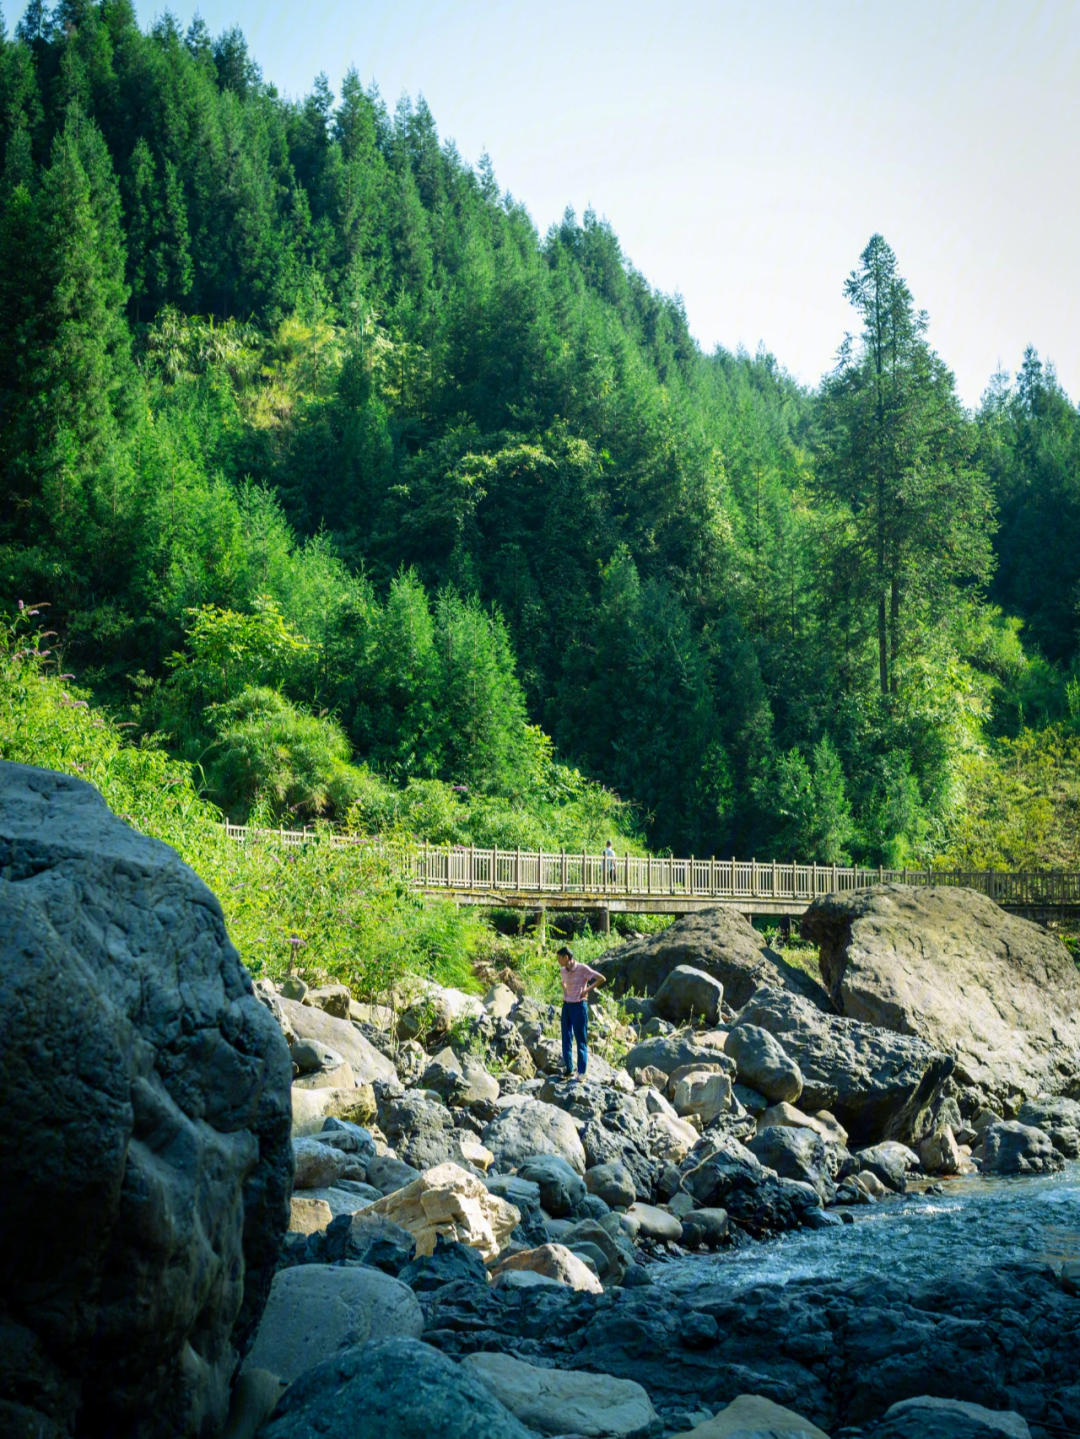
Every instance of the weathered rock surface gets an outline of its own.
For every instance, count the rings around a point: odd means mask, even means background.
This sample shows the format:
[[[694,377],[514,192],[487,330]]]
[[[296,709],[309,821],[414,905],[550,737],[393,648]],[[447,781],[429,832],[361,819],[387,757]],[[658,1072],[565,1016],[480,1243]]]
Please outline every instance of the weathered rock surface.
[[[736,1062],[738,1081],[761,1094],[773,1104],[785,1102],[795,1104],[802,1094],[803,1080],[798,1065],[788,1055],[779,1041],[768,1031],[749,1022],[741,1022],[729,1032],[725,1045],[725,1052]]]
[[[989,1096],[1003,1099],[1018,1091],[1032,1097],[1040,1093],[1080,1097],[1080,975],[1065,945],[1041,927],[1006,913],[981,893],[952,887],[914,887],[890,884],[821,898],[804,914],[802,934],[819,945],[822,974],[836,1007],[845,1015],[903,1034],[917,1035],[956,1060],[958,1083],[980,1086]]]
[[[695,1115],[704,1127],[731,1108],[731,1083],[728,1075],[714,1071],[692,1070],[680,1077],[673,1098],[677,1116]]]
[[[881,1424],[873,1429],[879,1439],[944,1439],[1003,1439],[1030,1439],[1030,1428],[1022,1416],[1014,1411],[991,1410],[982,1405],[960,1400],[923,1395],[900,1401],[890,1406]]]
[[[748,1141],[747,1148],[766,1166],[782,1177],[799,1180],[811,1184],[820,1196],[823,1204],[831,1203],[835,1195],[834,1175],[838,1166],[832,1159],[827,1144],[811,1129],[769,1125]]]
[[[303,1375],[285,1394],[273,1416],[260,1433],[260,1439],[308,1439],[316,1433],[323,1439],[480,1439],[535,1439],[531,1432],[473,1375],[426,1344],[412,1339],[392,1339],[345,1348]]]
[[[824,1010],[832,1008],[826,992],[815,981],[767,946],[763,937],[741,914],[722,906],[684,917],[659,933],[619,946],[594,965],[605,973],[616,997],[628,993],[654,996],[667,976],[681,964],[702,971],[721,981],[726,1002],[735,1009],[743,1007],[760,984],[805,996]]]
[[[389,1099],[380,1106],[379,1122],[388,1142],[402,1161],[421,1171],[452,1160],[457,1154],[456,1133],[453,1118],[445,1104],[427,1097],[420,1091],[408,1090],[402,1095]]]
[[[897,1034],[850,1019],[824,1014],[798,995],[763,989],[740,1012],[740,1024],[752,1024],[771,1033],[799,1067],[804,1086],[800,1102],[804,1111],[828,1110],[848,1132],[853,1146],[887,1138],[907,1141],[923,1137],[931,1126],[933,1108],[954,1068],[954,1061],[919,1038]]]
[[[651,1068],[669,1076],[680,1068],[696,1067],[700,1065],[718,1065],[733,1078],[735,1073],[735,1063],[724,1054],[723,1047],[727,1034],[721,1030],[695,1034],[681,1033],[653,1036],[641,1041],[631,1049],[626,1058],[626,1068],[631,1071]]]
[[[663,1426],[645,1390],[633,1381],[573,1371],[538,1367],[502,1354],[475,1354],[467,1357],[460,1366],[479,1380],[529,1428],[541,1434],[574,1434],[586,1439],[648,1439],[663,1432]]]
[[[586,1185],[573,1167],[559,1155],[536,1155],[524,1161],[518,1168],[518,1178],[536,1183],[539,1191],[540,1203],[550,1216],[563,1217],[578,1208],[586,1193]]]
[[[349,1064],[356,1081],[360,1083],[397,1078],[393,1064],[371,1044],[351,1021],[333,1015],[320,1008],[295,1001],[281,996],[278,1001],[291,1036],[325,1046],[342,1056]]]
[[[309,1235],[326,1229],[334,1216],[331,1207],[325,1199],[298,1195],[293,1194],[290,1205],[289,1232]]]
[[[521,1219],[521,1214],[515,1206],[491,1193],[481,1180],[451,1162],[427,1170],[419,1179],[372,1204],[366,1212],[384,1216],[414,1236],[417,1256],[431,1254],[435,1248],[437,1236],[476,1248],[486,1260],[495,1258]]]
[[[114,816],[90,784],[48,771],[0,762],[0,931],[3,935],[4,1004],[0,1009],[0,1274],[0,1430],[56,1436],[71,1432],[187,1436],[224,1423],[231,1372],[261,1315],[288,1220],[291,1173],[288,1049],[270,1012],[255,996],[214,896],[168,846],[144,837]]]
[[[524,1294],[471,1288],[467,1296],[450,1285],[425,1299],[427,1341],[456,1356],[476,1351],[526,1353],[530,1360],[633,1379],[644,1386],[657,1410],[718,1407],[745,1393],[769,1396],[829,1433],[848,1425],[871,1426],[894,1402],[930,1392],[1000,1410],[1014,1410],[1053,1433],[1080,1429],[1080,1386],[1076,1378],[1076,1355],[1080,1350],[1080,1300],[1065,1292],[1050,1266],[1001,1264],[909,1284],[881,1274],[853,1280],[800,1279],[785,1285],[759,1283],[740,1292],[707,1281],[611,1289],[599,1296],[545,1288]],[[712,1343],[699,1319],[713,1320]]]
[[[355,1266],[340,1268],[316,1263],[282,1270],[275,1276],[267,1306],[244,1367],[266,1369],[288,1383],[335,1353],[346,1339],[356,1343],[395,1337],[418,1338],[423,1330],[423,1315],[413,1291],[402,1282],[374,1268]]]
[[[292,1134],[298,1138],[319,1133],[328,1117],[334,1117],[363,1126],[373,1121],[376,1115],[376,1103],[371,1084],[365,1084],[346,1087],[320,1087],[313,1089],[305,1089],[294,1084],[291,1091]]]
[[[1064,1158],[1054,1146],[1049,1136],[1041,1130],[1015,1121],[1001,1121],[991,1125],[984,1131],[984,1172],[1003,1175],[1049,1173],[1064,1169]]]
[[[667,974],[653,997],[652,1005],[655,1013],[676,1024],[694,1020],[714,1026],[720,1022],[723,996],[723,985],[716,977],[689,965],[678,965]]]
[[[1040,1096],[1024,1102],[1016,1116],[1021,1123],[1039,1128],[1048,1133],[1055,1147],[1067,1158],[1080,1158],[1080,1101],[1063,1098],[1051,1098]]]
[[[573,1119],[559,1107],[531,1099],[501,1111],[485,1128],[482,1135],[483,1142],[494,1155],[496,1169],[515,1169],[529,1157],[539,1154],[553,1153],[565,1159],[578,1174],[584,1174],[586,1166],[585,1150]]]
[[[953,1131],[949,1125],[942,1125],[920,1143],[918,1153],[923,1170],[930,1175],[949,1175],[958,1173],[960,1169],[961,1156]]]
[[[566,1246],[559,1243],[550,1243],[506,1256],[490,1269],[493,1275],[501,1276],[511,1272],[527,1271],[553,1279],[566,1288],[594,1293],[602,1293],[602,1286],[599,1280],[582,1261]]]

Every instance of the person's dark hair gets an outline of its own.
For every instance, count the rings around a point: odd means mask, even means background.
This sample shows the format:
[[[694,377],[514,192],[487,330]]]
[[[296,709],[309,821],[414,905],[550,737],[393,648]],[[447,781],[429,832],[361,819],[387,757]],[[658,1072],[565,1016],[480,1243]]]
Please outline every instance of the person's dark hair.
[[[564,945],[559,948],[556,952],[556,957],[564,955],[573,960],[573,955],[572,950],[568,947]]]

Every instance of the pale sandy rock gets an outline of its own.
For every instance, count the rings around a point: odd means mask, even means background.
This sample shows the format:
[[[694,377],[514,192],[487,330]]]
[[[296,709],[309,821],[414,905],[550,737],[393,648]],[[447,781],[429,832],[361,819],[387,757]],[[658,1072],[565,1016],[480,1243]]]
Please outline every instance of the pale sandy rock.
[[[508,1018],[518,1003],[518,996],[507,986],[503,984],[496,984],[484,996],[483,1005],[488,1014],[492,1017],[497,1019]]]
[[[785,1439],[830,1439],[825,1432],[793,1411],[760,1396],[740,1395],[710,1420],[678,1435],[674,1439],[732,1439],[738,1435],[764,1434],[781,1436]]]
[[[544,1287],[555,1288],[563,1287],[561,1281],[551,1276],[530,1270],[506,1270],[498,1274],[492,1282],[492,1288],[509,1289],[520,1289]]]
[[[650,1153],[663,1162],[678,1165],[692,1149],[699,1136],[693,1125],[680,1117],[657,1112],[650,1117],[647,1127],[647,1139]]]
[[[674,1106],[679,1117],[696,1115],[703,1125],[707,1125],[730,1108],[731,1086],[728,1076],[722,1073],[694,1070],[682,1077],[675,1088]]]
[[[520,1211],[513,1205],[490,1193],[481,1180],[455,1164],[447,1162],[428,1170],[418,1179],[371,1205],[369,1213],[382,1214],[416,1237],[416,1257],[433,1254],[438,1234],[451,1242],[459,1242],[477,1249],[486,1260],[494,1259],[520,1221]]]
[[[462,1131],[457,1137],[457,1147],[462,1159],[466,1162],[485,1172],[489,1169],[494,1161],[494,1155],[476,1136],[466,1131]]]
[[[293,1085],[291,1091],[292,1115],[292,1133],[294,1138],[315,1135],[322,1129],[325,1118],[332,1117],[348,1120],[361,1125],[369,1125],[376,1115],[376,1105],[373,1091],[369,1083],[348,1088],[327,1088],[305,1089]]]
[[[889,1195],[892,1191],[870,1170],[866,1170],[855,1176],[855,1182],[862,1190],[873,1198],[879,1200]]]
[[[550,1243],[503,1257],[492,1269],[494,1276],[519,1271],[530,1271],[557,1280],[560,1284],[573,1289],[596,1293],[602,1293],[602,1286],[599,1280],[583,1262],[564,1245],[557,1243]]]
[[[955,1174],[959,1172],[961,1156],[951,1126],[943,1125],[920,1143],[918,1151],[922,1167],[927,1174],[934,1175]]]
[[[633,1381],[602,1374],[537,1367],[507,1355],[495,1353],[475,1353],[463,1359],[461,1368],[468,1370],[527,1427],[541,1434],[575,1434],[587,1439],[629,1439],[657,1425],[658,1418],[646,1391]]]
[[[324,1230],[329,1224],[334,1216],[329,1204],[323,1199],[293,1194],[290,1203],[290,1213],[289,1232],[307,1235]]]
[[[340,1019],[350,1020],[350,1007],[352,999],[348,986],[340,984],[308,989],[303,999],[303,1004],[321,1009],[327,1014]]]
[[[355,1077],[348,1062],[343,1060],[337,1066],[321,1069],[302,1074],[294,1080],[294,1087],[302,1089],[341,1088],[348,1089],[356,1087]]]
[[[245,1370],[265,1368],[290,1384],[306,1370],[334,1354],[347,1338],[352,1344],[393,1337],[419,1338],[423,1330],[423,1316],[414,1292],[406,1285],[379,1270],[360,1266],[337,1267],[311,1264],[280,1271],[275,1275],[264,1314],[244,1366]]]

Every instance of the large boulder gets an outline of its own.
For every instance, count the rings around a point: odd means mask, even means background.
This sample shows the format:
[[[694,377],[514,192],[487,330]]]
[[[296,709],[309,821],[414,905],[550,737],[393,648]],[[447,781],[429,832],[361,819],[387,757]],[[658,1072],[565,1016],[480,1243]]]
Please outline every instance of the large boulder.
[[[906,1141],[921,1138],[932,1126],[934,1108],[954,1067],[954,1060],[919,1038],[896,1034],[852,1019],[825,1014],[800,996],[774,990],[761,990],[740,1013],[740,1024],[752,1024],[771,1033],[798,1067],[803,1079],[802,1108],[809,1113],[827,1109],[848,1132],[852,1145],[864,1145],[886,1138]]]
[[[143,836],[113,815],[95,789],[78,779],[26,766],[0,763],[0,925],[5,1002],[0,1008],[0,1274],[0,1430],[56,1436],[78,1430],[181,1438],[216,1430],[225,1419],[231,1375],[262,1314],[289,1217],[291,1059],[277,1022],[260,1001],[228,936],[218,900],[168,846]]]
[[[680,1032],[668,1035],[656,1035],[643,1040],[632,1048],[626,1058],[625,1065],[630,1072],[650,1068],[669,1076],[680,1068],[716,1065],[734,1077],[736,1064],[722,1052],[727,1036],[726,1030],[718,1030],[695,1034]]]
[[[719,980],[726,1001],[734,1010],[742,1007],[761,984],[802,995],[824,1010],[832,1009],[826,992],[808,974],[785,961],[738,911],[724,906],[687,915],[658,933],[616,947],[593,965],[607,976],[613,994],[655,995],[665,980],[678,966],[687,966]]]
[[[308,1040],[335,1052],[348,1062],[357,1083],[397,1079],[393,1064],[369,1042],[358,1028],[349,1020],[333,1016],[322,1009],[281,996],[278,1001],[289,1039]]]
[[[489,1192],[483,1181],[452,1163],[444,1163],[427,1171],[419,1179],[370,1205],[365,1214],[382,1215],[415,1237],[417,1257],[434,1253],[437,1236],[478,1249],[485,1260],[495,1258],[521,1219],[521,1213],[515,1206]]]
[[[1080,974],[1064,944],[1038,925],[1008,914],[982,893],[953,887],[918,887],[891,884],[823,897],[803,916],[802,935],[819,944],[822,975],[838,1010],[848,1016],[898,1033],[920,1036],[937,1050],[955,1058],[958,1083],[979,1086],[989,1096],[1003,1101],[1011,1095],[1064,1094],[1080,1099]]]
[[[769,1126],[760,1130],[758,1134],[749,1140],[747,1147],[763,1165],[774,1170],[781,1177],[799,1180],[812,1185],[824,1203],[831,1203],[835,1197],[834,1172],[840,1166],[832,1161],[829,1148],[823,1140],[810,1129],[781,1126]]]
[[[550,1435],[572,1433],[586,1439],[644,1439],[661,1434],[664,1428],[645,1390],[634,1381],[578,1371],[536,1367],[522,1360],[500,1353],[473,1353],[460,1366],[475,1377],[532,1431]]]
[[[456,1133],[452,1115],[443,1103],[427,1097],[419,1091],[410,1090],[385,1102],[380,1108],[379,1121],[388,1142],[394,1149],[399,1159],[421,1171],[449,1161],[458,1155]]]
[[[582,1260],[562,1243],[548,1243],[504,1257],[490,1269],[494,1276],[520,1271],[526,1271],[549,1278],[568,1288],[594,1293],[602,1293],[602,1285],[597,1277]]]
[[[747,1022],[738,1024],[729,1034],[725,1046],[726,1053],[735,1060],[739,1082],[759,1093],[774,1104],[784,1102],[795,1104],[802,1093],[803,1081],[798,1066],[788,1055],[778,1040],[766,1030]]]
[[[537,1155],[529,1158],[518,1167],[518,1177],[536,1184],[539,1190],[540,1202],[548,1214],[554,1217],[566,1216],[579,1207],[586,1194],[586,1186],[577,1172],[565,1159],[557,1155]]]
[[[559,1155],[580,1175],[584,1174],[586,1166],[585,1151],[574,1120],[560,1108],[537,1100],[527,1099],[521,1103],[504,1109],[484,1128],[482,1141],[493,1154],[495,1167],[500,1170],[514,1170],[532,1156],[548,1153]]]
[[[419,1338],[423,1331],[423,1315],[412,1288],[375,1268],[309,1264],[280,1271],[275,1277],[267,1305],[244,1368],[268,1370],[288,1383],[335,1353],[345,1340],[357,1343],[395,1337]]]
[[[653,1008],[655,1013],[676,1024],[694,1020],[703,1020],[709,1027],[720,1023],[723,985],[716,977],[689,965],[678,965],[668,973],[653,997]]]
[[[314,1433],[324,1439],[462,1439],[535,1439],[534,1435],[475,1376],[427,1344],[414,1339],[398,1338],[346,1347],[302,1375],[286,1392],[273,1415],[259,1432],[259,1439],[309,1439]]]
[[[1045,1132],[1017,1121],[1001,1121],[989,1125],[983,1135],[984,1153],[983,1172],[1003,1175],[1049,1173],[1064,1169],[1064,1159]]]
[[[1067,1158],[1080,1158],[1080,1101],[1041,1096],[1024,1102],[1016,1116],[1021,1123],[1041,1129],[1048,1133],[1055,1147]]]

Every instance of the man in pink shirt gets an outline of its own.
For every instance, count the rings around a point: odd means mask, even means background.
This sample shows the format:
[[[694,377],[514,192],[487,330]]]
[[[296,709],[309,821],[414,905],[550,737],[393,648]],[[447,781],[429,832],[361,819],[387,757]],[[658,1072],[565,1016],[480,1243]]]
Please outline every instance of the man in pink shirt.
[[[585,1077],[587,1066],[587,996],[605,981],[605,976],[588,966],[575,961],[571,950],[564,946],[557,951],[563,995],[561,1023],[564,1078],[572,1077],[572,1040],[576,1040],[578,1080]]]

